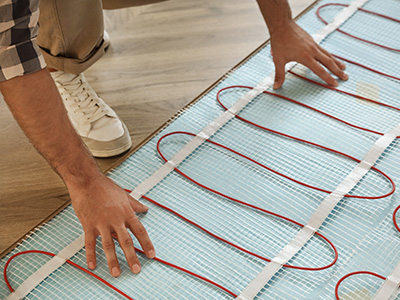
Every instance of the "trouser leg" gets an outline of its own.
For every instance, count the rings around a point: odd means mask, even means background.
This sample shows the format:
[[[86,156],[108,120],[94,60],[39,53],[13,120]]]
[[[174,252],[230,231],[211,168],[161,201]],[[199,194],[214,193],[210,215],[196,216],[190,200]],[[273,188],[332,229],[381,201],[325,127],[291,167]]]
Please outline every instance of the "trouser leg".
[[[139,6],[157,3],[166,1],[168,0],[102,0],[104,9],[113,9],[131,7],[135,6]]]
[[[37,40],[38,44],[42,50],[47,65],[51,68],[68,73],[78,74],[84,71],[99,59],[103,55],[105,50],[103,38],[104,30],[102,0],[40,0],[39,32]]]

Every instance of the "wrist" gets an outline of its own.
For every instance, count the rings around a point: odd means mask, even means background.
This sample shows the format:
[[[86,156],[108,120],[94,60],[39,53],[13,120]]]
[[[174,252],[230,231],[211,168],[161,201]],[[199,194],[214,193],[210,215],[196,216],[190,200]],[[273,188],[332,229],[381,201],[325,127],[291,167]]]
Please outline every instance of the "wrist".
[[[280,21],[270,25],[268,25],[269,30],[271,38],[271,39],[287,34],[288,32],[293,30],[296,25],[296,24],[293,19],[289,18],[289,19],[280,20]]]
[[[291,10],[289,4],[287,0],[257,0],[258,5],[269,30],[271,36],[276,34],[282,31],[282,29],[286,28],[293,22]]]
[[[104,176],[104,175],[99,168],[96,163],[93,157],[86,151],[82,151],[81,153],[77,153],[77,156],[69,157],[68,161],[69,163],[63,165],[57,169],[57,171],[63,180],[66,185],[68,189],[81,188],[87,187]]]

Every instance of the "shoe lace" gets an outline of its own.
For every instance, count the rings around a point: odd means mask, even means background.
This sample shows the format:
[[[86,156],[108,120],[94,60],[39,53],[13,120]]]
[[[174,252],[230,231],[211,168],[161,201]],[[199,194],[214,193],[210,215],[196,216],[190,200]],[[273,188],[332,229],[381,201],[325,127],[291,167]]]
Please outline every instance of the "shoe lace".
[[[66,96],[70,103],[72,99],[75,111],[79,110],[86,117],[89,122],[93,122],[101,118],[106,115],[106,111],[105,106],[97,95],[87,82],[83,79],[81,75],[79,75],[67,83],[63,83],[63,86],[66,92]]]

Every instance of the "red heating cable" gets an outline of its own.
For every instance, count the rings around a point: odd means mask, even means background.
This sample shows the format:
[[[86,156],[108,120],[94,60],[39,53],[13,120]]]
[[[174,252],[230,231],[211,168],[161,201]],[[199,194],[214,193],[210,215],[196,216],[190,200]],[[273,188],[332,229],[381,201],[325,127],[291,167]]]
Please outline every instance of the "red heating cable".
[[[304,80],[309,82],[338,92],[366,101],[377,104],[381,106],[387,107],[395,110],[400,111],[400,108],[384,103],[375,100],[359,95],[342,90],[328,85],[311,79],[289,70],[288,72],[293,75]],[[352,127],[356,128],[373,133],[381,135],[383,135],[383,133],[374,131],[364,128],[360,127],[341,121],[341,122],[346,124]],[[304,106],[306,105],[301,105]]]
[[[193,272],[181,267],[156,257],[153,259],[159,262],[179,270],[197,278],[213,285],[226,292],[232,296],[236,298],[238,295],[229,290],[221,285],[207,278]],[[136,250],[137,251],[143,254],[145,253],[140,249],[135,248]]]
[[[47,255],[52,257],[57,256],[54,254],[49,252],[37,250],[29,250],[27,251],[23,251],[16,254],[15,254],[9,258],[5,265],[3,273],[4,273],[4,278],[7,286],[11,292],[14,292],[14,290],[9,282],[7,275],[7,270],[10,263],[13,259],[19,256],[24,254],[35,253]],[[92,276],[101,282],[128,299],[132,300],[134,299],[108,282],[94,273],[79,265],[75,263],[70,260],[66,260],[67,263]]]
[[[397,222],[397,220],[396,215],[400,208],[400,204],[394,211],[392,217],[395,228],[400,232],[400,228]]]
[[[386,278],[376,273],[371,272],[367,271],[355,271],[357,272],[352,272],[342,277],[337,283],[335,289],[335,296],[337,300],[340,300],[339,293],[339,289],[340,285],[345,279],[354,275],[364,274],[369,275],[370,275],[374,276],[383,280],[387,279]]]
[[[198,228],[207,234],[235,248],[243,252],[258,258],[265,261],[269,262],[272,260],[259,255],[254,253],[231,242],[215,234],[191,220],[164,205],[161,204],[146,196],[141,197],[156,205],[172,213],[180,218],[186,222]],[[320,233],[316,232],[316,234],[327,242],[331,247],[334,252],[335,256],[333,261],[329,264],[325,266],[321,267],[314,268],[306,267],[294,266],[285,264],[283,267],[288,268],[307,271],[317,271],[324,270],[333,266],[336,262],[338,258],[338,253],[336,248],[331,241]],[[280,215],[249,204],[245,202],[237,201],[236,202],[243,204],[285,220],[297,225],[304,228],[304,225],[295,221],[291,219]],[[130,192],[129,190],[126,191]]]
[[[400,109],[396,107],[376,101],[351,93],[335,88],[300,75],[292,71],[289,71],[291,74],[315,84],[358,98],[391,108],[399,111]],[[339,300],[338,290],[341,283],[347,278],[354,275],[359,274],[367,274],[372,275],[385,280],[386,278],[378,274],[366,271],[360,271],[356,272],[350,273],[340,279],[337,284],[335,290],[335,297]],[[395,76],[390,75],[373,69],[364,65],[350,60],[334,54],[332,55],[342,60],[352,64],[357,65],[361,67],[376,73],[393,79],[400,80],[400,78]],[[358,40],[369,43],[373,45],[381,47],[390,50],[399,52],[400,49],[397,49],[389,47],[367,40],[358,37],[339,29],[336,30],[340,32]],[[400,20],[381,14],[361,8],[359,10],[391,20],[400,23]],[[334,4],[333,3],[320,6],[317,10],[317,17],[326,24],[328,23],[321,17],[320,10],[324,7],[335,5],[338,6],[343,6],[347,7],[349,5],[339,4]],[[400,228],[398,225],[396,218],[396,213],[400,210],[400,206],[398,206],[393,213],[393,222],[396,229],[400,232]]]
[[[305,187],[326,193],[332,193],[330,191],[310,185],[295,179],[266,166],[253,159],[238,152],[230,148],[218,143],[211,140],[205,140],[208,142],[240,156],[275,174]],[[395,184],[391,178],[385,173],[377,168],[373,166],[370,168],[379,173],[383,176],[388,180],[392,187],[390,191],[383,195],[375,196],[346,195],[344,197],[350,198],[369,199],[379,199],[387,197],[393,194],[395,190]],[[291,138],[297,141],[305,142],[328,151],[338,154],[358,162],[362,161],[349,155],[330,148],[294,137],[286,135],[276,131],[271,130],[274,133],[280,134],[287,137]],[[185,174],[177,168],[174,168],[177,172],[189,180],[205,189],[222,196],[234,200],[228,196],[201,184]],[[164,161],[168,161],[167,160],[160,150],[160,144],[163,139],[169,136],[176,134],[183,134],[193,136],[197,134],[181,131],[172,132],[165,135],[160,138],[157,144],[157,150],[160,155]],[[270,129],[265,129],[269,131]]]
[[[260,125],[248,120],[236,114],[235,117],[242,121],[269,132],[279,135],[304,143],[320,148],[325,150],[348,158],[357,162],[362,162],[360,160],[340,151],[317,144],[306,140],[302,139],[277,131],[271,129]],[[353,127],[363,130],[378,134],[382,134],[362,127],[357,126],[314,108],[292,99],[281,95],[266,91],[263,92],[263,93],[275,96],[280,98],[297,104],[317,112],[335,120],[339,121]],[[378,199],[387,197],[394,193],[395,189],[395,185],[393,181],[387,174],[373,166],[370,168],[379,173],[385,177],[390,183],[392,187],[391,191],[386,194],[379,196],[365,196],[349,195],[345,195],[345,197],[368,199]],[[248,159],[278,175],[286,178],[301,185],[306,186],[315,190],[327,193],[332,192],[326,190],[311,186],[287,176],[260,164],[246,157]],[[237,88],[243,88],[248,89],[251,87],[243,86],[230,86],[220,90],[217,94],[217,100],[220,105],[226,110],[228,108],[220,101],[220,93],[228,89]],[[224,148],[233,152],[241,156],[244,156],[228,148],[221,145]]]
[[[322,83],[301,75],[291,70],[287,71],[293,75],[309,82],[320,86],[326,88],[360,99],[373,103],[386,107],[399,111],[400,111],[400,108],[384,103],[359,95],[353,93],[347,92],[338,88]],[[338,58],[351,64],[353,64],[368,70],[376,73],[380,75],[400,81],[400,78],[378,71],[362,64],[345,58],[334,54],[331,54],[334,56]],[[380,134],[382,133],[377,133]]]
[[[217,287],[231,295],[236,298],[237,296],[236,294],[222,286],[211,280],[181,267],[156,257],[155,256],[154,260],[174,268],[186,273],[199,279],[209,283]],[[92,276],[118,293],[128,299],[133,300],[131,297],[110,283],[89,270],[75,263],[70,260],[66,260],[67,263]],[[56,255],[52,253],[44,251],[36,250],[30,250],[26,251],[23,251],[13,255],[8,260],[5,265],[3,273],[6,284],[10,291],[14,293],[14,290],[9,282],[7,275],[7,270],[9,265],[12,260],[21,255],[32,253],[37,253],[46,255],[54,257]],[[145,254],[142,250],[135,247],[135,250],[140,253]],[[116,238],[116,236],[113,237]]]
[[[339,59],[354,65],[358,66],[367,70],[383,76],[397,80],[399,80],[400,82],[400,78],[383,72],[379,71],[367,66],[357,62],[351,60],[338,55],[333,53],[331,53],[333,56]]]
[[[339,293],[339,288],[341,284],[345,279],[354,275],[363,274],[373,275],[374,276],[379,278],[383,280],[386,280],[386,278],[376,273],[374,273],[367,271],[355,271],[357,272],[352,272],[347,274],[340,279],[337,283],[335,287],[335,295],[337,300],[340,300]],[[396,215],[400,208],[400,204],[394,211],[392,217],[392,218],[394,225],[398,232],[400,232],[400,227],[399,227],[396,219]]]
[[[400,52],[400,49],[398,49],[387,46],[365,39],[358,37],[340,29],[336,29],[337,31],[342,33],[353,38],[373,45],[389,50],[393,51]],[[332,6],[339,6],[346,7],[350,6],[346,4],[333,3],[329,3],[319,7],[316,12],[316,13],[318,17],[324,24],[329,24],[326,20],[322,18],[320,11],[325,7]],[[362,8],[358,8],[358,10],[374,15],[390,20],[396,22],[400,23],[400,20],[395,18],[378,13],[368,10]]]
[[[348,92],[339,89],[317,81],[311,79],[289,70],[288,72],[302,79],[317,85],[345,94],[364,100],[384,106],[395,110],[400,111],[399,107],[396,107],[383,103],[358,95]],[[332,53],[333,56],[347,62],[358,66],[378,74],[384,76],[400,81],[400,78],[383,72],[378,71],[362,64],[356,62]],[[367,274],[375,276],[381,279],[385,280],[386,278],[378,274],[366,271],[356,271],[358,272],[353,272],[346,275],[341,278],[337,283],[335,289],[335,295],[337,300],[340,300],[338,292],[340,284],[347,278],[354,275],[361,274]],[[400,232],[400,228],[397,222],[396,215],[400,208],[400,204],[394,211],[392,217],[393,223],[396,229]],[[376,14],[382,16],[384,15]]]
[[[380,135],[384,135],[384,133],[375,131],[370,129],[355,125],[351,123],[334,116],[310,106],[298,101],[282,95],[273,92],[267,91],[262,92],[288,101],[311,110],[335,120],[351,127],[364,131]],[[288,135],[282,133],[262,126],[257,124],[237,115],[235,117],[242,121],[243,121],[259,128],[280,135],[311,145],[345,156],[347,155],[338,151],[328,148],[324,148],[323,146],[301,139]],[[233,86],[229,86],[222,89],[217,93],[217,100],[220,105],[227,111],[227,107],[221,102],[219,97],[222,92],[231,89],[237,88],[248,89],[252,89],[252,87],[246,86],[237,85]],[[371,102],[397,110],[400,110],[397,108],[365,97],[359,96],[355,96],[355,97]],[[346,94],[350,94],[350,93],[327,86],[326,87]],[[308,81],[312,80],[294,73],[292,73]],[[322,83],[314,82],[319,85],[324,86]],[[355,159],[350,157],[348,158]]]
[[[359,271],[350,273],[341,278],[338,282],[335,289],[335,295],[337,300],[341,300],[339,298],[338,292],[340,284],[347,278],[354,275],[359,274],[370,274],[382,279],[386,278],[378,274],[366,271]],[[292,99],[273,93],[269,92],[265,92],[266,94],[270,94],[306,107],[334,119],[342,122],[343,121],[337,118],[323,112],[315,109]],[[325,87],[357,97],[357,95],[351,94],[323,84],[319,83],[297,74],[293,72],[290,72],[299,77]],[[272,132],[279,134],[282,134],[279,132],[273,131],[267,128],[261,126],[241,117],[236,115],[237,118],[243,121]],[[388,107],[399,111],[400,109],[398,108],[363,97],[361,98],[365,100],[376,103],[380,105]],[[393,214],[393,222],[395,227],[400,233],[400,229],[397,223],[396,216],[397,211],[400,209],[399,205],[395,210]],[[365,128],[362,128],[346,122],[343,122],[348,125],[359,129],[371,132],[378,134],[382,134]],[[227,109],[222,103],[219,98],[219,94],[224,90],[220,90],[217,95],[217,99],[219,103],[225,110]],[[232,86],[224,89],[237,88],[247,88],[249,87],[237,86]],[[385,174],[385,178],[389,178],[390,182],[394,184],[390,177]],[[297,138],[290,136],[286,136],[296,140]],[[335,152],[337,150],[329,149]],[[319,147],[321,145],[313,145]],[[344,156],[348,156],[345,153]]]
[[[339,293],[339,288],[342,282],[347,278],[351,276],[361,274],[365,274],[372,275],[379,278],[383,280],[386,280],[386,278],[376,273],[374,273],[367,271],[357,271],[355,272],[349,273],[341,278],[337,283],[335,287],[335,295],[337,300],[340,300]],[[399,227],[397,222],[396,215],[400,208],[400,204],[394,211],[392,217],[392,218],[394,225],[398,232],[400,232],[400,227]]]

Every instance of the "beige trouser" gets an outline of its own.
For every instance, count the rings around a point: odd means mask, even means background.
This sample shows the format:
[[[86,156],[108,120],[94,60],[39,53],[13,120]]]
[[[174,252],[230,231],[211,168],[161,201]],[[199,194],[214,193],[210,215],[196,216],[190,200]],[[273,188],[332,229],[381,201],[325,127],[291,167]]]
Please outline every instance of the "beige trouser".
[[[48,67],[61,71],[74,74],[78,74],[84,71],[101,58],[105,51],[103,36],[104,32],[103,15],[103,3],[105,8],[117,8],[129,6],[143,5],[160,1],[161,0],[110,0],[102,2],[102,0],[40,0],[40,12],[39,23],[40,27],[37,42],[41,48]]]

